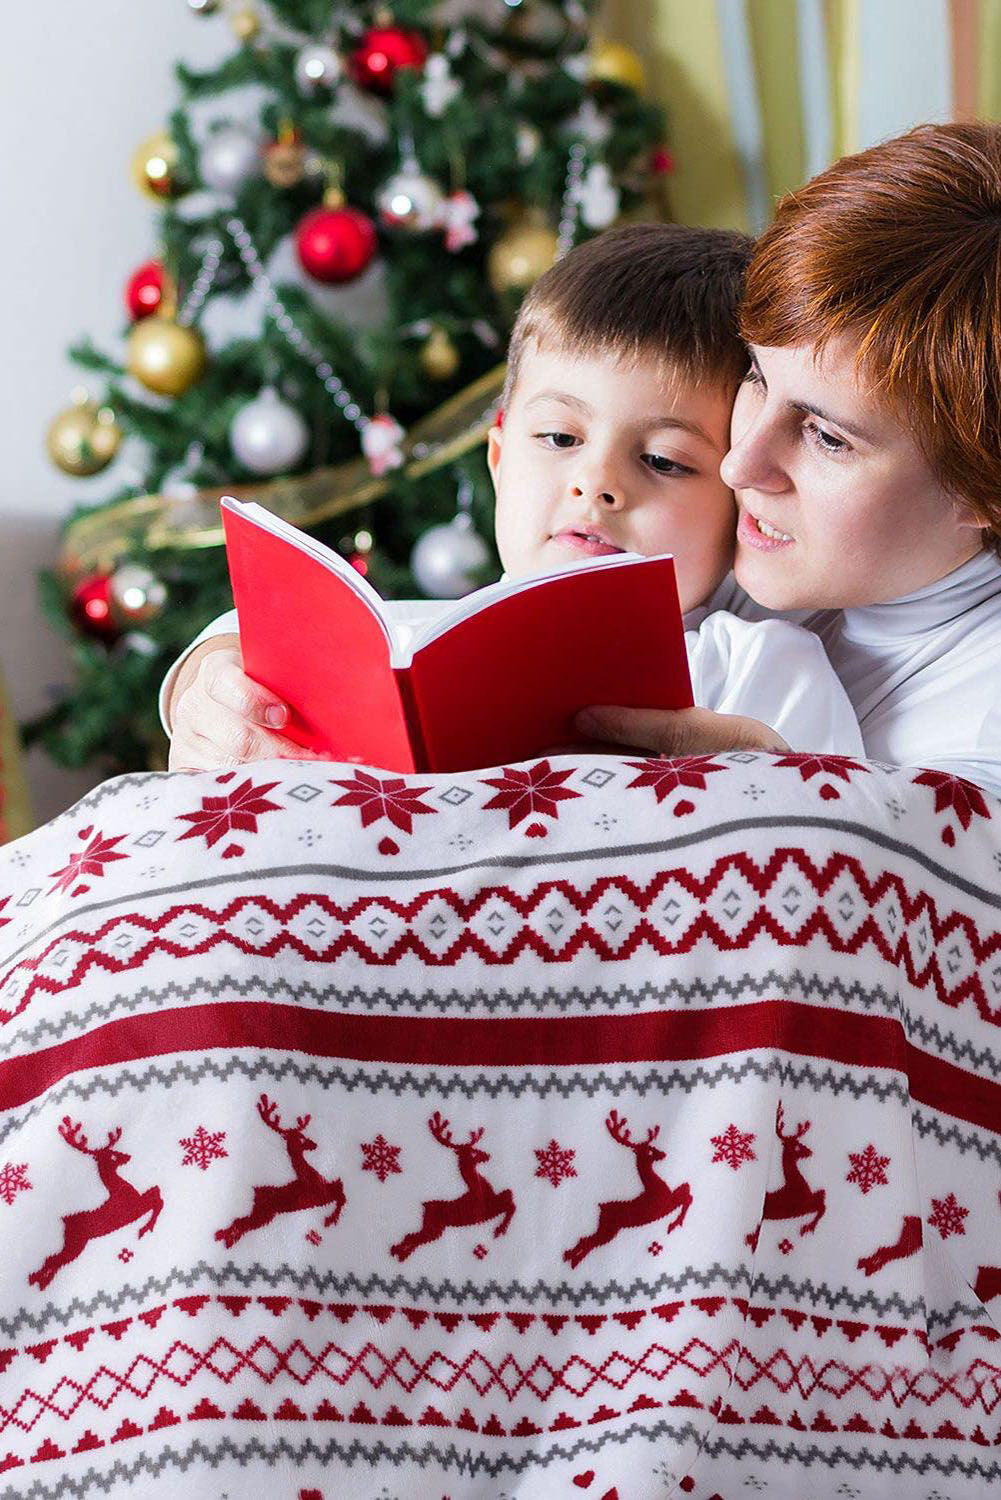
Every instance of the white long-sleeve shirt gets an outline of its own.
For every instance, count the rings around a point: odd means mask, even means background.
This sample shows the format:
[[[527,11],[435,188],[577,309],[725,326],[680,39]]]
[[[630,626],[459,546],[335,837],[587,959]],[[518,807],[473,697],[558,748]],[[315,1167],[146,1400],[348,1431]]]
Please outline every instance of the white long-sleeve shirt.
[[[748,621],[730,612],[701,608],[685,616],[685,634],[695,703],[722,713],[747,715],[770,725],[794,749],[859,756],[865,752],[852,704],[830,665],[819,637],[794,624],[780,620]],[[217,634],[239,633],[235,609],[213,621],[190,645],[166,675],[160,694],[161,721],[169,735],[164,709],[168,688],[185,657],[201,642]],[[440,601],[386,601],[385,612],[396,626],[424,623],[448,606]]]

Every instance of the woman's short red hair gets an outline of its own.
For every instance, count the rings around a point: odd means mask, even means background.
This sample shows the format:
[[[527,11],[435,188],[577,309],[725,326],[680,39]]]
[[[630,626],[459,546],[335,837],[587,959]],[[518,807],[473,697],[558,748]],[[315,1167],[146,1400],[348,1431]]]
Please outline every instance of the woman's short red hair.
[[[812,343],[819,351],[832,340],[849,339],[857,348],[857,371],[876,394],[903,415],[942,486],[971,506],[1001,551],[1001,124],[975,123],[924,126],[838,162],[780,201],[773,222],[757,244],[748,275],[740,329],[749,343],[777,347]]]

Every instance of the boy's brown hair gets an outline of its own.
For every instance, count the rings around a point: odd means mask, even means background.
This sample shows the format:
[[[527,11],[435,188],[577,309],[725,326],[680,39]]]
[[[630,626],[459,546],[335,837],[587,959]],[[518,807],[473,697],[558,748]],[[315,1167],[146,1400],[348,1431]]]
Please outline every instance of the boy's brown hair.
[[[837,162],[779,203],[775,218],[758,243],[748,276],[741,326],[747,341],[776,348],[809,343],[820,351],[833,340],[847,338],[856,347],[856,371],[888,405],[900,412],[942,487],[968,503],[1001,552],[1001,124],[978,122],[924,126]]]
[[[508,408],[527,344],[571,351],[582,356],[601,352],[627,359],[653,354],[692,379],[737,384],[747,369],[747,353],[738,333],[738,309],[754,242],[737,232],[650,222],[612,228],[570,251],[535,283],[522,304],[511,335],[502,407]]]

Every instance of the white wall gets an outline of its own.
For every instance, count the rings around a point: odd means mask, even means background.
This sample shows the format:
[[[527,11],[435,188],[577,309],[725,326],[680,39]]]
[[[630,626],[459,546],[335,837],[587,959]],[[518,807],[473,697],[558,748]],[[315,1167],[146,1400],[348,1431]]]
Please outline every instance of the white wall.
[[[55,557],[59,521],[75,501],[107,493],[107,475],[76,482],[53,469],[44,452],[44,431],[79,379],[64,351],[83,332],[112,348],[124,323],[122,288],[133,268],[154,253],[152,206],[131,185],[128,162],[137,143],[162,125],[175,100],[172,66],[177,57],[205,66],[234,45],[223,20],[197,18],[181,0],[47,0],[5,5],[0,71],[0,201],[4,207],[0,243],[0,324],[3,339],[0,378],[0,658],[18,718],[28,717],[50,702],[52,687],[69,677],[65,653],[36,603],[35,572]],[[47,818],[69,805],[95,777],[61,771],[39,753],[32,753],[28,767],[37,818]]]

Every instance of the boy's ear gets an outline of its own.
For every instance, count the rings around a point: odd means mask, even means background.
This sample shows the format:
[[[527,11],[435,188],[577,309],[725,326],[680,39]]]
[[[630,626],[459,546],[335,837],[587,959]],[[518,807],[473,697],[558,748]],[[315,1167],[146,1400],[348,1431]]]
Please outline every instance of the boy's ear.
[[[498,425],[494,425],[489,429],[487,437],[487,457],[488,467],[494,488],[496,494],[503,436],[502,428]]]

